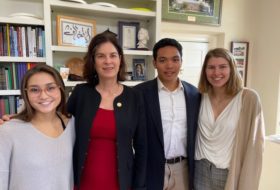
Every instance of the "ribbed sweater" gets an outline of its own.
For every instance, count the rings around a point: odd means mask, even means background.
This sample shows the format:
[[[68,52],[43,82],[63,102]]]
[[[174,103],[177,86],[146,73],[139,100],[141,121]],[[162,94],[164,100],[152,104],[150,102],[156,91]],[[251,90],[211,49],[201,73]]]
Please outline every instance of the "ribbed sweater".
[[[5,123],[4,125],[0,127],[0,189],[3,190],[73,190],[73,175],[72,158],[73,146],[75,138],[74,125],[74,118],[71,118],[66,126],[66,128],[60,136],[54,138],[47,136],[38,130],[29,122],[25,122],[20,120],[14,119]]]

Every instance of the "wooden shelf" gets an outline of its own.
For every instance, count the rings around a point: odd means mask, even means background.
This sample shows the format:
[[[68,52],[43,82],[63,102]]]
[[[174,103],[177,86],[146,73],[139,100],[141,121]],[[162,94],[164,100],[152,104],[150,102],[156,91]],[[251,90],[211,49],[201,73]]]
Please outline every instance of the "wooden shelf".
[[[136,86],[136,85],[141,83],[145,81],[124,81],[122,82],[121,83],[127,86]]]
[[[63,83],[66,85],[64,86],[69,87],[73,87],[77,85],[78,84],[84,83],[87,81],[67,81]],[[120,82],[123,84],[129,86],[134,86],[143,82],[145,81],[122,81],[124,82]]]
[[[145,55],[150,56],[154,53],[152,51],[138,50],[124,50],[124,54],[127,55]]]
[[[87,81],[64,81],[64,85],[67,87],[73,87],[79,84],[85,83]]]
[[[55,46],[51,46],[51,50],[53,51],[64,52],[80,52],[84,53],[87,52],[87,48],[86,47],[82,47],[66,46],[57,46],[53,45]]]
[[[116,17],[121,18],[137,19],[138,20],[140,19],[145,20],[147,19],[156,17],[156,13],[153,11],[149,12],[130,9],[124,8],[119,8],[105,7],[89,4],[79,4],[75,3],[56,0],[50,0],[51,9],[56,11],[63,12],[70,12],[73,14],[80,14],[81,11],[90,15],[111,17],[112,18]]]
[[[10,18],[11,17],[0,17],[0,23],[16,24],[31,25],[45,26],[44,25],[44,21],[42,20],[30,18],[31,19],[27,18],[18,18],[14,17]]]
[[[20,90],[0,90],[0,96],[4,96],[15,95],[20,95]]]
[[[38,57],[16,57],[4,56],[0,56],[0,62],[46,62],[46,58]]]
[[[53,45],[55,46],[51,46],[51,50],[55,52],[55,51],[60,52],[78,52],[85,53],[87,52],[87,48],[86,47],[82,47],[66,46],[59,46]],[[124,54],[127,55],[139,55],[150,56],[152,55],[152,51],[138,50],[124,50]]]

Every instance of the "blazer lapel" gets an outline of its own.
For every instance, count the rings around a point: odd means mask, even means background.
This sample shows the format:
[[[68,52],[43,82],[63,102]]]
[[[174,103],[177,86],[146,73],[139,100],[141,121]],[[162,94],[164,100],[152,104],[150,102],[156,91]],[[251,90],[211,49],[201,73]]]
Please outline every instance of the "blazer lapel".
[[[187,124],[187,142],[193,134],[192,123],[194,122],[192,121],[194,117],[193,116],[193,111],[192,113],[193,108],[193,104],[194,104],[196,103],[191,101],[192,99],[190,90],[191,90],[183,81],[182,83],[184,87],[184,90],[186,106],[187,114],[186,112]],[[189,144],[188,142],[187,144]]]
[[[157,79],[154,79],[152,82],[151,88],[150,88],[148,93],[146,93],[147,95],[147,99],[149,103],[147,106],[149,106],[149,110],[151,110],[150,114],[151,114],[153,121],[154,125],[156,128],[158,136],[163,147],[164,147],[163,134],[162,124],[160,107],[159,100],[158,92]]]

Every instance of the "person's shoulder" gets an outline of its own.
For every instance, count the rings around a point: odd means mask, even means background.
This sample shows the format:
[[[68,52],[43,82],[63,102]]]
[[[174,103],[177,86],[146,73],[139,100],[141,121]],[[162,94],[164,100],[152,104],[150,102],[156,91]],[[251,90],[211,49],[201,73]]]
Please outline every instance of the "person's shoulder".
[[[67,123],[66,122],[66,127],[70,127],[70,128],[74,127],[75,123],[75,119],[74,116],[72,116],[69,118],[68,119],[65,115],[63,119],[67,118],[66,119]]]
[[[5,126],[14,126],[28,123],[30,122],[26,122],[22,120],[14,118],[15,119],[12,119],[8,121],[7,121],[2,125]]]
[[[137,100],[142,99],[143,95],[143,92],[140,90],[136,88],[132,87],[131,87],[124,85],[124,92],[123,94],[125,98],[126,96],[127,100],[132,98],[133,100],[134,98],[137,102]]]
[[[81,83],[79,84],[78,84],[73,88],[79,90],[90,88],[90,87],[89,83]]]
[[[88,95],[92,93],[93,92],[95,92],[95,88],[91,85],[88,83],[82,83],[80,84],[79,84],[75,86],[73,91],[71,92],[74,94],[79,97],[81,96],[84,97],[84,95]]]
[[[10,120],[5,122],[0,128],[1,131],[4,131],[8,133],[14,133],[15,130],[19,130],[28,124],[30,122],[26,122],[18,119],[12,119]]]
[[[259,102],[260,98],[259,95],[256,90],[248,88],[243,88],[243,98],[254,100],[258,100]]]
[[[124,94],[127,94],[125,95],[130,94],[136,95],[140,93],[141,91],[137,88],[129,86],[123,85],[124,87]]]
[[[200,94],[199,93],[199,92],[197,88],[198,87],[196,87],[193,85],[185,81],[181,80],[181,82],[185,90],[190,91],[194,93]]]
[[[133,87],[136,88],[134,89],[141,90],[142,91],[147,89],[150,88],[151,88],[157,85],[157,83],[156,79],[152,79],[154,80],[149,80],[141,83]]]

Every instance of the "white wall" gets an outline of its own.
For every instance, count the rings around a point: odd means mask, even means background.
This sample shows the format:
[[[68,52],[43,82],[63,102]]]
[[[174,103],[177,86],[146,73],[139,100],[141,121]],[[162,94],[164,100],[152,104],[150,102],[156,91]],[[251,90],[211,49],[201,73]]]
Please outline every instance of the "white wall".
[[[279,64],[280,56],[279,46],[280,44],[280,27],[279,23],[280,17],[279,13],[280,1],[278,0],[257,0],[258,6],[256,10],[256,18],[255,20],[258,24],[255,32],[257,33],[255,40],[254,38],[255,44],[252,60],[254,63],[254,67],[251,68],[253,74],[252,79],[252,85],[261,95],[266,123],[266,130],[267,134],[275,134],[278,121],[277,123],[278,108],[279,78],[280,62]]]
[[[262,173],[260,180],[259,190],[278,190],[280,189],[279,176],[280,167],[279,163],[280,157],[280,142],[276,143],[269,140],[266,140],[266,144],[264,152]]]
[[[280,113],[280,108],[278,109],[278,92],[280,91],[279,86],[280,54],[279,50],[280,42],[280,26],[279,22],[280,18],[279,12],[280,0],[223,0],[222,13],[222,19],[221,26],[218,27],[169,22],[163,21],[162,26],[162,32],[165,36],[169,34],[171,37],[175,35],[179,36],[196,34],[201,35],[210,35],[218,37],[218,46],[230,49],[230,41],[247,41],[250,43],[249,48],[249,60],[247,78],[247,86],[251,88],[256,89],[260,96],[263,104],[266,127],[266,134],[274,134],[276,131],[278,110]]]

